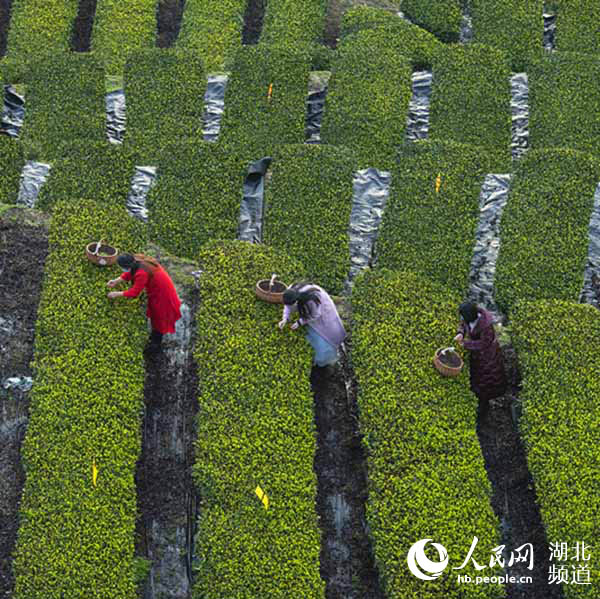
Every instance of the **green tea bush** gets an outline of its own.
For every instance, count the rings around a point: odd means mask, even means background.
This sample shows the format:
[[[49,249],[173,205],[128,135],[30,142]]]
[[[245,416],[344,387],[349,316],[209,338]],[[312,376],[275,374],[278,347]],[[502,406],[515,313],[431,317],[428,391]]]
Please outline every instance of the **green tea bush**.
[[[73,53],[69,54],[64,53],[52,56],[33,64],[26,74],[27,94],[27,107],[21,135],[26,150],[40,160],[47,161],[60,157],[66,146],[83,141],[90,143],[100,142],[106,139],[105,77],[103,68],[89,55]]]
[[[22,145],[17,140],[11,139],[5,136],[0,136],[0,203],[9,204],[14,204],[17,198],[19,189],[20,175],[25,162]],[[2,89],[2,84],[0,80],[0,89]]]
[[[109,75],[121,75],[128,56],[133,51],[145,48],[150,48],[155,45],[157,21],[157,0],[97,0],[91,43],[92,49],[104,66]]]
[[[434,34],[443,41],[448,42],[454,42],[459,40],[462,17],[461,8],[459,0],[401,0],[400,8],[415,24]]]
[[[411,94],[411,68],[408,61],[391,48],[371,46],[360,34],[344,41],[332,66],[332,75],[329,82],[321,132],[321,142],[352,147],[357,155],[359,167],[373,167],[385,170],[390,169],[395,163],[398,145],[403,143],[406,133],[406,120]],[[380,30],[371,30],[366,33],[387,33]]]
[[[531,148],[567,147],[596,154],[600,154],[600,91],[596,83],[600,77],[600,62],[596,56],[566,53],[555,53],[534,64],[529,71],[529,99],[530,113],[529,120],[530,144]]]
[[[77,15],[79,0],[13,0],[10,10],[10,26],[8,31],[7,48],[7,56],[16,62],[23,63],[48,55],[54,55],[69,51],[74,22]]]
[[[471,6],[474,40],[479,43],[494,47],[504,51],[508,57],[513,71],[525,71],[534,59],[541,57],[543,50],[542,46],[543,28],[543,0],[504,0],[500,2],[496,0],[471,0]]]
[[[213,0],[186,0],[182,17],[181,27],[176,46],[196,54],[201,57],[208,72],[222,70],[233,54],[241,45],[243,20],[247,0],[220,0],[217,9]]]
[[[520,397],[523,401],[523,413],[520,423],[525,443],[529,468],[535,482],[537,499],[549,542],[567,543],[569,551],[566,563],[554,560],[551,564],[567,566],[569,584],[562,584],[565,599],[582,599],[596,595],[600,587],[598,547],[600,524],[600,485],[597,474],[600,469],[600,419],[597,400],[600,395],[600,382],[597,375],[600,368],[600,315],[595,307],[563,301],[518,302],[511,316],[514,343],[523,373],[523,384]],[[575,545],[583,543],[592,550],[590,561],[575,561]],[[575,569],[586,565],[590,584],[572,584]]]
[[[310,55],[303,51],[295,51],[280,47],[269,47],[259,45],[244,47],[237,52],[230,79],[225,92],[225,107],[218,144],[248,148],[249,152],[258,158],[269,153],[277,145],[283,143],[303,143],[305,138],[306,104],[308,86]],[[271,98],[268,92],[272,83]]]
[[[285,45],[293,49],[299,44],[306,43],[316,43],[321,41],[325,24],[325,17],[327,10],[328,0],[271,0],[267,2],[260,42],[267,44],[278,44]]]
[[[243,183],[250,161],[241,154],[215,144],[201,142],[197,144],[182,144],[165,150],[165,160],[160,164],[157,182],[148,195],[147,202],[149,213],[149,236],[173,253],[193,259],[203,244],[211,238],[233,239],[237,236],[240,208],[243,192]]]
[[[127,122],[124,144],[135,152],[137,164],[156,164],[161,161],[163,148],[179,142],[192,141],[201,142],[203,138],[202,132],[204,105],[203,99],[206,86],[206,77],[201,59],[186,52],[160,49],[135,52],[130,56],[125,69],[125,91],[127,102]]]
[[[344,147],[309,145],[280,146],[275,155],[272,167],[272,178],[265,191],[265,217],[263,225],[263,236],[264,242],[297,258],[307,265],[308,278],[332,293],[341,293],[350,265],[350,257],[348,232],[352,206],[353,184],[353,174],[356,169],[356,158],[351,151]]]
[[[500,248],[495,278],[496,300],[505,313],[512,308],[517,300],[560,299],[578,301],[582,287],[589,242],[589,224],[594,202],[594,193],[600,177],[600,163],[589,155],[567,149],[531,151],[522,159],[511,185],[511,192],[500,223]]]
[[[408,569],[406,559],[409,548],[420,539],[431,539],[448,549],[449,566],[459,568],[476,535],[479,541],[473,556],[479,565],[489,564],[491,551],[499,542],[498,523],[490,504],[491,490],[475,428],[477,401],[470,391],[467,372],[455,378],[444,378],[433,368],[432,359],[436,349],[446,346],[455,332],[460,296],[418,274],[384,270],[368,271],[357,281],[352,298],[353,314],[352,359],[359,386],[359,403],[361,426],[368,455],[368,486],[367,519],[373,537],[375,557],[385,595],[390,599],[431,599],[504,598],[502,586],[460,584],[450,568],[433,583],[419,581]],[[472,561],[459,574],[476,576]],[[487,569],[477,575],[494,575]],[[438,561],[437,553],[428,557]]]
[[[556,32],[556,49],[560,51],[568,51],[595,54],[600,54],[600,31],[598,27],[600,20],[600,6],[596,0],[571,0],[567,2],[561,1],[557,11]]]
[[[376,243],[377,265],[398,270],[413,270],[445,285],[459,295],[465,294],[468,288],[468,279],[478,221],[480,216],[479,201],[481,186],[493,163],[493,157],[484,149],[451,142],[420,141],[406,146],[399,158],[399,164],[392,172],[392,185]]]
[[[117,247],[130,250],[139,249],[141,241],[134,222],[129,226],[125,210],[85,200],[59,202],[54,209],[49,240],[50,248],[36,325],[34,370],[35,384],[32,393],[29,422],[22,453],[26,479],[20,510],[20,524],[15,553],[16,596],[32,599],[94,598],[103,599],[129,599],[135,596],[133,563],[136,510],[135,468],[140,450],[140,418],[143,407],[144,367],[141,349],[146,336],[145,319],[138,300],[107,300],[106,280],[118,275],[115,268],[98,268],[86,260],[84,250],[87,243],[102,236]],[[93,483],[93,464],[97,467],[97,485]]]
[[[494,151],[497,158],[493,171],[501,173],[509,172],[511,163],[511,141],[510,70],[503,53],[498,50],[477,44],[471,44],[467,46],[455,46],[446,48],[444,52],[439,53],[434,63],[430,119],[430,139],[452,140],[463,143],[482,146]]]
[[[200,387],[196,457],[193,474],[201,496],[201,514],[196,542],[198,561],[193,597],[207,599],[268,597],[272,599],[295,597],[325,598],[325,585],[319,574],[319,559],[321,534],[315,509],[316,485],[313,463],[316,446],[310,383],[311,348],[298,332],[278,329],[282,306],[258,301],[254,294],[256,282],[277,273],[288,285],[302,276],[303,270],[299,264],[270,248],[245,242],[210,242],[200,251],[200,306],[196,314],[198,337],[194,353],[197,362]],[[269,506],[267,510],[254,493],[258,485],[268,494]]]

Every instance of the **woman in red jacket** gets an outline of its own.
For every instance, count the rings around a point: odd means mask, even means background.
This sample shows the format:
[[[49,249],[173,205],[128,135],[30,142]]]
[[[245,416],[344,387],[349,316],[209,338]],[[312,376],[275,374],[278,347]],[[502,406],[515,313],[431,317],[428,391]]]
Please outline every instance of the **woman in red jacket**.
[[[181,302],[174,285],[168,274],[155,259],[141,254],[121,254],[116,261],[124,272],[119,278],[111,280],[106,284],[111,288],[123,281],[133,281],[133,285],[125,292],[112,291],[108,293],[108,298],[124,297],[135,298],[145,289],[147,294],[147,310],[146,315],[150,318],[152,330],[146,350],[150,353],[155,353],[161,351],[162,337],[164,333],[175,333],[175,323],[181,316],[180,308]]]

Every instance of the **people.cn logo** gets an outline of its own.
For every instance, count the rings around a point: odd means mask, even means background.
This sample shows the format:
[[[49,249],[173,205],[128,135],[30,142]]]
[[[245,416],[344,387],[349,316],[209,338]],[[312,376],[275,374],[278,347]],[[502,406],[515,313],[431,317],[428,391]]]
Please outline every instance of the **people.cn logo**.
[[[440,576],[446,568],[449,562],[448,553],[446,549],[443,545],[432,542],[432,539],[422,539],[412,545],[407,554],[407,562],[411,573],[421,580],[434,580]],[[425,547],[430,540],[433,547],[438,551],[440,562],[431,561],[425,554]]]

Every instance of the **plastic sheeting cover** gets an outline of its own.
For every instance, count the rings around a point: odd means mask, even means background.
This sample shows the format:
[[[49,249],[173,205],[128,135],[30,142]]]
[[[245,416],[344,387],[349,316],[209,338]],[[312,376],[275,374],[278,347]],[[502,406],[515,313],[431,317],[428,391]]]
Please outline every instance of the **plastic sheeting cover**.
[[[380,171],[374,168],[369,168],[355,173],[353,184],[353,196],[349,230],[350,264],[349,274],[344,286],[345,292],[349,293],[352,289],[353,281],[360,271],[370,266],[373,260],[374,246],[388,196],[391,180],[391,173],[384,171]]]
[[[584,280],[582,292],[580,298],[580,302],[588,303],[600,308],[600,288],[594,284],[594,275],[600,278],[600,183],[598,183],[594,197],[594,206],[590,220],[589,231],[589,242],[588,257],[584,273]]]
[[[325,102],[328,89],[327,84],[321,90],[310,92],[307,101],[306,126],[306,136],[305,134],[306,143],[311,144],[317,144],[321,142],[320,133]]]
[[[508,199],[510,185],[512,174],[487,174],[481,188],[480,199],[480,217],[476,233],[476,238],[469,278],[470,282],[469,297],[472,301],[482,305],[499,317],[500,313],[493,297],[493,292],[496,264],[500,246],[499,229],[502,213]]]
[[[228,80],[228,75],[208,75],[207,86],[205,96],[205,104],[203,134],[203,140],[213,142],[217,140],[219,134],[224,108],[224,103],[225,91]]]
[[[24,393],[29,391],[33,385],[33,381],[32,377],[26,376],[15,376],[6,378],[2,383],[2,389],[7,390],[16,389]]]
[[[119,89],[106,94],[105,100],[106,104],[107,126],[107,136],[110,142],[116,144],[122,144],[125,132],[126,114],[126,107],[125,94],[123,89]]]
[[[21,174],[19,191],[16,204],[27,206],[29,208],[34,208],[41,188],[48,176],[51,168],[50,164],[33,161],[27,161],[24,166]]]
[[[548,14],[544,13],[543,16],[544,25],[543,38],[543,46],[545,50],[550,51],[554,51],[555,49],[556,17],[556,15],[552,14]]]
[[[433,75],[431,71],[414,71],[412,75],[412,97],[409,104],[406,133],[408,141],[414,141],[427,139],[429,130],[430,112],[430,105]]]
[[[261,243],[262,239],[262,225],[264,206],[264,177],[272,160],[272,157],[265,157],[250,164],[243,185],[243,196],[240,208],[238,235],[239,240],[255,243]]]
[[[470,12],[466,6],[462,5],[462,10],[463,10],[461,23],[459,35],[459,42],[462,44],[466,44],[471,42],[473,38],[473,33],[472,18]]]
[[[511,150],[513,159],[518,159],[526,152],[529,146],[529,98],[528,77],[526,73],[514,73],[511,77],[511,102],[512,124]]]
[[[1,120],[1,131],[9,136],[17,138],[23,123],[25,112],[25,104],[24,97],[18,94],[14,88],[9,85],[4,85],[4,102]]]
[[[146,207],[146,199],[150,189],[154,186],[156,179],[157,167],[153,166],[136,166],[134,174],[132,178],[130,190],[127,198],[126,205],[127,210],[130,215],[147,223],[148,215],[148,211]]]

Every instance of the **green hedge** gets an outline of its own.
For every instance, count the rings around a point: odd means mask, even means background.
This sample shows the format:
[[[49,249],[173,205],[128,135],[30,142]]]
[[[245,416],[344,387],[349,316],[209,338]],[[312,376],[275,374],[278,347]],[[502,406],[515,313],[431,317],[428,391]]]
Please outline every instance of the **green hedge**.
[[[360,34],[344,41],[332,66],[332,74],[329,83],[321,132],[321,142],[352,147],[358,156],[360,167],[372,167],[387,170],[394,166],[398,146],[404,142],[408,107],[411,97],[411,67],[408,61],[392,48],[386,47],[384,40],[379,46],[373,46]],[[377,29],[365,33],[386,36],[388,31]]]
[[[493,171],[501,173],[509,172],[511,163],[511,109],[510,70],[503,53],[495,49],[477,44],[470,44],[466,46],[452,46],[439,53],[434,64],[430,119],[430,139],[451,140],[485,147],[493,150],[497,158]]]
[[[566,53],[554,53],[533,65],[528,73],[529,83],[529,118],[530,148],[567,147],[596,154],[600,154],[600,90],[597,83],[600,78],[600,61],[597,56]]]
[[[197,144],[185,144],[164,150],[169,159],[161,162],[156,183],[148,195],[147,204],[149,212],[149,236],[175,254],[193,259],[203,244],[211,238],[235,239],[237,235],[244,180],[250,160],[240,154],[214,144],[201,142]]]
[[[128,55],[135,50],[154,47],[156,40],[157,18],[157,0],[97,0],[91,43],[91,48],[105,67],[108,74],[113,75],[120,75],[123,71]]]
[[[596,0],[571,0],[567,2],[561,1],[557,11],[556,32],[556,49],[560,51],[568,51],[595,54],[600,53],[600,31],[598,27],[600,20],[600,6]]]
[[[138,301],[108,301],[106,281],[118,275],[115,268],[98,268],[85,259],[84,248],[87,243],[106,235],[117,248],[137,249],[140,238],[133,225],[129,228],[124,210],[113,206],[102,208],[94,201],[64,201],[55,207],[49,238],[50,248],[36,325],[34,376],[29,422],[22,453],[26,478],[20,509],[20,525],[15,553],[16,596],[31,599],[94,598],[101,599],[131,599],[136,593],[133,570],[135,522],[137,509],[134,475],[140,448],[140,428],[143,406],[144,368],[141,350],[146,336],[145,319]],[[98,470],[97,487],[92,483],[92,466],[94,459]]]
[[[29,154],[42,161],[47,161],[60,157],[66,146],[83,141],[90,143],[106,140],[105,76],[103,69],[92,56],[72,53],[70,54],[58,54],[33,64],[26,74],[27,93],[25,118],[21,133],[23,142]]]
[[[409,59],[413,67],[419,69],[431,68],[435,54],[445,47],[432,34],[388,11],[366,6],[358,6],[350,9],[344,14],[341,27],[342,45],[353,40],[366,46],[370,46],[374,49],[391,49]]]
[[[201,57],[205,64],[207,72],[217,71],[223,69],[235,50],[241,46],[243,19],[247,0],[219,0],[217,10],[214,0],[186,0],[182,17],[180,32],[176,43],[177,47],[190,51]]]
[[[557,299],[578,301],[582,287],[589,242],[589,224],[594,202],[594,193],[600,178],[600,162],[585,154],[565,149],[559,150],[531,151],[522,159],[512,183],[509,200],[503,212],[500,228],[500,248],[495,278],[496,300],[505,313],[511,309],[517,300]]]
[[[600,485],[597,474],[600,469],[600,415],[597,399],[600,395],[600,381],[597,374],[600,369],[600,315],[596,308],[571,302],[545,301],[519,303],[511,316],[514,342],[523,372],[523,386],[519,397],[523,400],[523,415],[520,422],[526,446],[529,468],[535,481],[537,497],[549,542],[568,543],[569,551],[567,563],[554,561],[550,564],[567,565],[569,581],[573,578],[573,569],[583,565],[589,568],[591,585],[562,584],[565,599],[583,599],[598,595],[600,591],[600,560],[597,549],[600,539]],[[576,553],[572,548],[583,542],[591,548],[591,561],[572,561]]]
[[[400,8],[414,23],[432,33],[445,42],[453,42],[459,40],[462,18],[462,14],[459,0],[401,0]]]
[[[22,145],[17,140],[11,139],[3,135],[0,138],[0,203],[9,204],[15,204],[18,195],[20,180],[20,176],[25,162]],[[0,89],[2,89],[2,84],[0,80]]]
[[[13,0],[10,11],[11,15],[7,43],[7,57],[15,62],[22,63],[48,55],[55,55],[69,50],[72,36],[74,22],[78,12],[79,0]]]
[[[302,51],[295,51],[280,47],[267,47],[258,45],[244,47],[237,52],[231,75],[225,93],[225,106],[218,143],[222,145],[244,146],[252,153],[270,152],[275,145],[283,143],[303,143],[305,139],[306,101],[308,93],[310,55]],[[269,88],[273,84],[270,101],[268,96]]]
[[[240,599],[305,597],[325,598],[324,583],[319,574],[320,532],[315,506],[316,482],[313,465],[316,446],[310,383],[311,350],[303,335],[286,328],[283,332],[277,328],[282,308],[256,300],[254,293],[255,282],[276,272],[288,285],[301,276],[302,266],[269,248],[244,242],[209,243],[200,253],[200,306],[195,317],[199,334],[194,353],[200,382],[197,452],[193,474],[201,496],[201,513],[196,541],[196,553],[199,563],[193,597],[207,599],[234,597]],[[266,510],[254,493],[258,485],[267,493],[270,506]]]
[[[207,83],[201,59],[186,52],[160,49],[136,52],[130,56],[125,69],[125,91],[127,102],[127,120],[124,144],[135,152],[137,164],[156,164],[161,160],[163,148],[181,141],[202,141],[204,103],[203,99]]]
[[[260,42],[267,44],[280,44],[288,46],[293,49],[299,44],[306,43],[317,43],[322,40],[326,14],[329,0],[268,0],[266,8]]]
[[[352,360],[360,390],[358,398],[364,442],[368,451],[368,485],[367,520],[373,537],[375,558],[387,599],[463,599],[504,597],[503,586],[490,584],[457,584],[457,574],[493,576],[503,574],[499,568],[476,572],[471,562],[457,573],[449,568],[461,566],[475,535],[479,540],[473,557],[482,565],[488,565],[491,549],[499,543],[499,524],[490,505],[491,490],[475,429],[477,401],[469,390],[467,372],[455,378],[444,378],[433,368],[432,359],[437,348],[445,347],[454,334],[457,322],[457,307],[461,297],[417,274],[383,270],[368,272],[357,280],[352,297],[353,313]],[[429,538],[448,549],[449,567],[435,582],[421,581],[409,572],[406,559],[409,548],[419,540]],[[431,559],[439,560],[435,551]]]
[[[543,28],[543,0],[471,0],[474,40],[479,43],[485,44],[503,50],[509,58],[511,66],[514,71],[525,71],[534,59],[541,57],[543,50],[542,46]]]
[[[377,265],[398,270],[414,270],[442,283],[458,294],[465,294],[468,288],[468,279],[475,240],[475,234],[480,215],[479,200],[481,186],[493,163],[493,157],[482,148],[447,142],[422,141],[406,146],[399,160],[399,165],[392,173],[392,185],[376,243]],[[436,183],[439,175],[439,192],[436,192]]]
[[[349,239],[348,235],[353,193],[353,174],[356,169],[355,155],[345,147],[304,145],[281,146],[275,155],[272,167],[272,178],[266,188],[263,233],[264,242],[300,259],[307,267],[307,277],[332,293],[341,293],[350,265]]]

